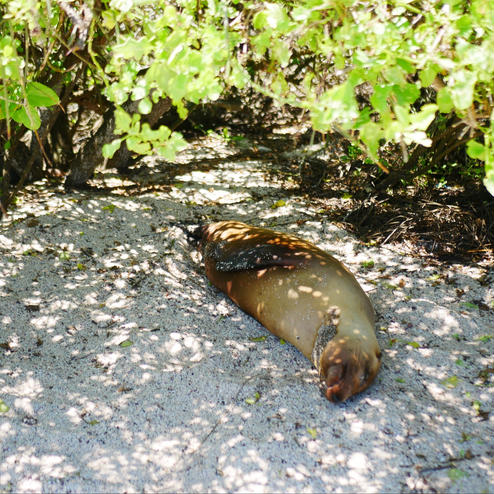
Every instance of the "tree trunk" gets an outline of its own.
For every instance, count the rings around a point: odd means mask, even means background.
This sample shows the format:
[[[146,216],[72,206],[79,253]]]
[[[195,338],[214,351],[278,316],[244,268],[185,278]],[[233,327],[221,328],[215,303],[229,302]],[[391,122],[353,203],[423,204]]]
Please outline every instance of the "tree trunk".
[[[72,164],[70,171],[66,179],[65,184],[65,188],[74,188],[83,187],[92,176],[97,166],[103,164],[104,160],[102,153],[103,145],[111,142],[114,137],[115,119],[113,110],[108,110],[103,117],[103,122],[99,128],[78,153]],[[161,117],[171,109],[171,102],[168,98],[161,100],[153,106],[151,113],[143,120],[149,123],[150,127],[154,127]],[[109,166],[119,169],[124,169],[132,163],[132,153],[123,144],[108,163]],[[130,102],[124,105],[124,110],[131,114],[137,112],[138,102]]]

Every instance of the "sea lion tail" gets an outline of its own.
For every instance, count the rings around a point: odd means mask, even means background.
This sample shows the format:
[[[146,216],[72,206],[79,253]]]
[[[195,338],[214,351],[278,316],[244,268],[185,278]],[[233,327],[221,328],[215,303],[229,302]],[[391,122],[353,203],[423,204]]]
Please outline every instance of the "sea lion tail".
[[[206,226],[206,225],[194,223],[175,222],[171,222],[170,225],[176,227],[180,228],[182,230],[186,237],[187,242],[192,245],[197,246],[203,238]]]
[[[192,231],[188,231],[186,232],[187,238],[190,243],[197,244],[201,242],[204,237],[206,228],[207,225],[203,224],[199,224],[199,226],[195,227]]]

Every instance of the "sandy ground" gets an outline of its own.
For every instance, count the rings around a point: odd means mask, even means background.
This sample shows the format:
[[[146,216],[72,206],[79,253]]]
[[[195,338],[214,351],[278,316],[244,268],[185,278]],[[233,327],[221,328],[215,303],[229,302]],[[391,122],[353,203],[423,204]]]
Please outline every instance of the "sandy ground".
[[[406,246],[367,247],[330,223],[306,198],[295,196],[264,176],[262,163],[231,163],[221,141],[204,141],[182,156],[183,163],[215,155],[221,158],[212,171],[175,172],[174,184],[169,190],[131,195],[83,193],[68,193],[41,185],[32,186],[0,228],[0,492],[446,492],[483,493],[494,492],[493,449],[493,273],[484,266],[442,265],[406,253]],[[182,225],[223,219],[236,219],[297,234],[333,253],[353,271],[371,298],[378,315],[376,330],[384,354],[382,370],[372,388],[342,404],[332,404],[322,397],[315,369],[296,349],[278,340],[210,285],[204,275],[198,253],[188,244]],[[154,181],[171,173],[154,163]],[[117,186],[121,182],[106,175],[106,185]]]

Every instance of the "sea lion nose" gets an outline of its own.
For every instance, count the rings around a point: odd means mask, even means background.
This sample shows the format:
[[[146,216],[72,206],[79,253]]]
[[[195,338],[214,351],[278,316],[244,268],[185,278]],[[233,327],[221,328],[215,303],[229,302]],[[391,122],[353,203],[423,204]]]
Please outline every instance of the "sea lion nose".
[[[333,364],[328,370],[326,380],[326,386],[327,386],[325,394],[327,399],[333,402],[338,402],[343,400],[343,391],[342,386],[343,382],[344,366],[341,364]]]
[[[326,398],[330,401],[335,403],[343,401],[342,400],[342,393],[341,386],[338,382],[338,384],[331,386],[327,387],[325,394]]]

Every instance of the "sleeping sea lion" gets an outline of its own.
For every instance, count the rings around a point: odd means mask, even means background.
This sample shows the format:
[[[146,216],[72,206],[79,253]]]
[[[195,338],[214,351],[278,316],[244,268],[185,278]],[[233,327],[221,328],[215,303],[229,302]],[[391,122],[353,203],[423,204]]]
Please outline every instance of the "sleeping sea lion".
[[[374,311],[369,299],[352,274],[338,261],[330,255],[312,244],[294,236],[248,225],[237,221],[223,221],[201,227],[198,232],[206,273],[211,283],[224,292],[242,309],[256,319],[272,333],[294,345],[315,365],[326,388],[325,395],[330,401],[342,401],[367,388],[373,381],[380,367],[381,352],[374,332]]]

